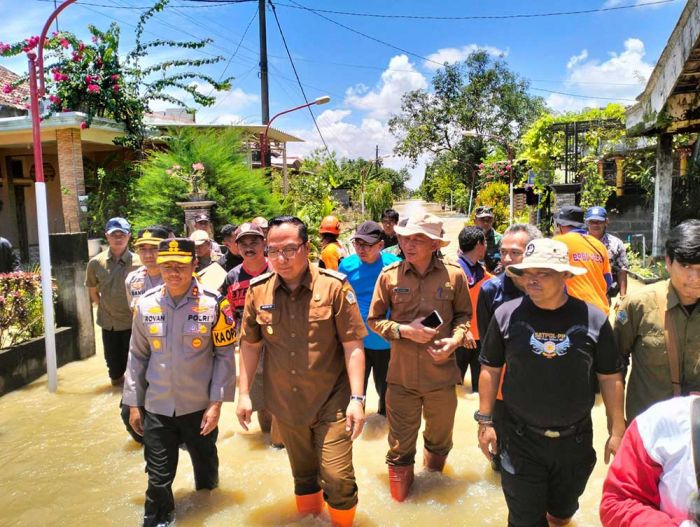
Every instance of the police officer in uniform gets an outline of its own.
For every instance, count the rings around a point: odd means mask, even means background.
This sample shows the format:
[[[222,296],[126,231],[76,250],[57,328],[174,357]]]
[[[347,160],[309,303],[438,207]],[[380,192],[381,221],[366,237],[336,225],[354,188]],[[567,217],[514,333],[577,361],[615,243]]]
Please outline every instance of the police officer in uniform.
[[[134,245],[138,256],[143,265],[134,271],[128,274],[125,282],[128,302],[132,312],[137,302],[144,293],[152,288],[162,284],[162,280],[159,267],[156,262],[159,244],[164,239],[169,238],[168,232],[164,229],[156,226],[152,226],[139,231],[137,239]]]
[[[241,333],[241,367],[237,416],[246,431],[252,415],[250,391],[263,345],[265,349],[263,373],[265,405],[276,419],[291,465],[297,509],[300,514],[321,514],[325,498],[333,525],[348,526],[352,524],[358,499],[352,459],[352,442],[362,431],[364,420],[364,362],[363,339],[367,334],[353,290],[340,273],[316,267],[307,260],[310,248],[306,225],[296,217],[284,216],[270,220],[267,241],[269,264],[274,271],[252,279],[246,296]]]
[[[391,354],[387,379],[386,407],[389,426],[389,449],[387,456],[391,495],[397,501],[403,501],[409,492],[413,479],[416,444],[422,413],[426,422],[424,434],[424,465],[430,471],[442,471],[448,454],[452,447],[452,435],[457,404],[455,385],[462,381],[454,350],[464,344],[472,312],[467,280],[459,265],[441,260],[435,254],[438,249],[449,244],[442,237],[442,222],[435,216],[427,214],[409,219],[405,227],[396,227],[400,245],[407,260],[386,266],[379,276],[369,311],[368,326],[391,343]],[[439,313],[443,323],[426,326],[422,321],[435,310]]]
[[[127,300],[132,311],[145,292],[162,284],[160,269],[156,262],[159,244],[164,239],[169,238],[169,234],[163,227],[153,226],[139,230],[137,239],[134,245],[142,266],[128,274],[125,281]],[[142,436],[134,431],[129,423],[130,411],[129,406],[120,401],[121,414],[122,420],[128,432],[135,441],[139,443],[143,442]]]
[[[232,313],[225,298],[220,300],[217,293],[204,289],[193,275],[195,267],[194,241],[184,238],[161,240],[157,260],[165,285],[147,292],[135,308],[123,400],[130,408],[130,424],[136,432],[143,435],[148,483],[145,501],[144,527],[167,525],[173,520],[174,506],[172,486],[178,463],[179,445],[184,442],[191,457],[196,489],[212,489],[218,487],[218,458],[216,443],[221,406],[224,401],[233,401],[236,377],[234,354],[235,335]]]

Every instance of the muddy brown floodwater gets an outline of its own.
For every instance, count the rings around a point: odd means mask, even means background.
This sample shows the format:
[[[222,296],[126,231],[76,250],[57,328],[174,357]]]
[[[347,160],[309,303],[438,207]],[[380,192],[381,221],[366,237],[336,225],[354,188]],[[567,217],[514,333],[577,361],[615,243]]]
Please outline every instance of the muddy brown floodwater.
[[[59,368],[59,393],[48,394],[45,377],[0,399],[0,526],[140,526],[146,482],[142,449],[128,437],[119,417],[120,392],[110,386],[99,343],[97,356]],[[360,498],[355,525],[359,527],[380,526],[505,526],[507,513],[497,474],[493,473],[477,446],[476,429],[472,416],[479,398],[467,388],[458,386],[459,398],[453,448],[444,474],[418,473],[408,501],[398,505],[390,500],[384,456],[387,448],[385,420],[376,414],[377,398],[372,386],[368,395],[368,422],[363,434],[354,445],[354,459]],[[195,492],[191,461],[183,451],[175,484],[177,527],[288,526],[329,526],[328,516],[300,518],[295,513],[292,480],[286,453],[270,448],[256,427],[246,434],[237,423],[234,404],[226,403],[223,408],[218,444],[220,459],[220,489]],[[606,468],[602,460],[606,429],[605,409],[599,399],[593,411],[595,444],[599,459],[581,502],[581,508],[571,525],[579,527],[600,525],[597,512]],[[422,464],[422,443],[419,439],[417,467]],[[453,218],[447,221],[461,227],[465,219]],[[421,203],[408,202],[413,211],[420,210]]]

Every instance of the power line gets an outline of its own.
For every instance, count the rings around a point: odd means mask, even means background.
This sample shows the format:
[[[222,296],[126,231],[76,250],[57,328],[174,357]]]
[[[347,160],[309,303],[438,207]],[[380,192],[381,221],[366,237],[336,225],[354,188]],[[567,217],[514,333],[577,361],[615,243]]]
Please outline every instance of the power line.
[[[548,93],[557,94],[578,98],[593,99],[597,99],[614,101],[637,102],[633,99],[620,98],[612,97],[607,97],[588,95],[576,94],[558,91],[532,87],[529,87],[529,89]]]
[[[392,19],[431,20],[457,21],[464,20],[492,20],[565,16],[579,15],[639,8],[649,6],[665,4],[676,2],[679,0],[656,0],[650,2],[580,10],[536,13],[524,13],[500,15],[476,15],[454,16],[416,15],[365,13],[357,12],[339,11],[323,9],[312,9],[294,2],[294,5],[282,3],[278,3],[278,5],[291,8],[304,10],[316,13],[323,13],[347,16]],[[201,0],[189,0],[192,1],[203,1]]]
[[[421,59],[422,60],[436,64],[440,66],[444,66],[444,64],[438,62],[423,56],[400,47],[362,32],[358,30],[343,24],[332,19],[315,10],[303,6],[293,0],[291,1],[300,8],[310,12],[317,16],[342,28],[388,47],[389,47],[407,54]]]
[[[112,9],[117,9],[138,10],[145,11],[151,8],[153,5],[133,6],[119,6],[104,4],[90,2],[77,1],[74,5],[109,8]],[[235,2],[216,0],[212,2],[208,2],[202,5],[183,4],[179,5],[169,5],[169,7],[204,9],[208,8],[229,6]],[[36,0],[42,2],[53,3],[55,0]],[[242,0],[245,1],[253,1],[251,0]]]
[[[277,15],[275,7],[271,0],[268,1],[270,5],[279,31],[282,39],[283,44],[298,84],[301,92],[306,104],[309,104],[309,102],[299,76],[290,51],[287,44],[286,39]],[[327,153],[330,159],[334,159],[333,158],[323,135],[318,124],[315,116],[310,106],[306,106],[311,116],[317,131]]]

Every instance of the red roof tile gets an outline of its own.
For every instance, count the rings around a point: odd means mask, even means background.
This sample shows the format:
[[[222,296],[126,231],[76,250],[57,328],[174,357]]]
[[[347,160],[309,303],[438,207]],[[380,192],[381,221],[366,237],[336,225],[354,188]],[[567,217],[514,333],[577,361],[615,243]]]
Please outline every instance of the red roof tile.
[[[25,82],[17,87],[16,87],[14,91],[8,94],[3,92],[3,87],[7,84],[11,84],[21,77],[8,69],[0,65],[0,105],[21,109],[25,109],[25,96],[28,100],[29,94],[29,87],[27,82]]]

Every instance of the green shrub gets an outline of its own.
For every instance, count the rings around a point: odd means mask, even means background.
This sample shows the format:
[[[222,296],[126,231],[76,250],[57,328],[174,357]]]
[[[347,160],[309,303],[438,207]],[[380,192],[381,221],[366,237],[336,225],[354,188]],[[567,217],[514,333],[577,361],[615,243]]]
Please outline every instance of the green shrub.
[[[471,222],[475,221],[473,215],[477,206],[489,206],[493,208],[494,214],[494,218],[493,229],[503,233],[503,229],[507,228],[509,221],[509,184],[502,182],[493,182],[485,185],[479,191],[473,208]]]
[[[39,336],[43,335],[43,313],[40,274],[27,272],[14,272],[0,275],[0,349],[10,347]]]
[[[184,224],[184,211],[176,202],[188,201],[191,186],[183,179],[171,173],[174,166],[189,168],[198,163],[204,164],[203,187],[205,191],[205,198],[216,202],[213,212],[213,222],[218,225],[248,221],[257,216],[272,217],[280,212],[280,203],[271,190],[271,186],[263,171],[249,169],[242,151],[241,133],[232,128],[215,129],[185,128],[170,131],[167,138],[167,150],[151,150],[140,166],[142,174],[135,186],[135,213],[133,218],[134,230],[153,224],[180,225]]]

